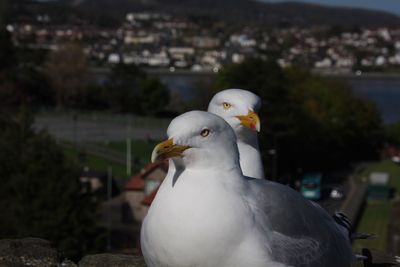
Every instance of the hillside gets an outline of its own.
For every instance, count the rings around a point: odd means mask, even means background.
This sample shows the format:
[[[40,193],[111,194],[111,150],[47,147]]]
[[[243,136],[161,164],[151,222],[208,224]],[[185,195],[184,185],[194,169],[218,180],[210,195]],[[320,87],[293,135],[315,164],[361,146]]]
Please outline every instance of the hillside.
[[[320,24],[340,25],[347,26],[360,25],[370,27],[375,27],[386,26],[393,27],[400,26],[400,17],[386,12],[363,9],[334,7],[291,2],[281,3],[267,3],[250,0],[64,0],[72,4],[81,11],[86,10],[87,12],[116,17],[122,16],[130,11],[139,11],[148,10],[159,11],[179,15],[201,16],[238,21],[258,22],[273,26],[283,22],[295,25],[307,26],[311,25]]]

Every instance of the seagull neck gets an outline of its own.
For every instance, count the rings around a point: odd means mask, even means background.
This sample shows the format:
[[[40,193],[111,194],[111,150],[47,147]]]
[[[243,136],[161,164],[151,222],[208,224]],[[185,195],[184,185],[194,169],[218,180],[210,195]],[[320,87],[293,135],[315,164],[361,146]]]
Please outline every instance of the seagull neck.
[[[255,178],[259,178],[263,179],[265,178],[264,174],[264,170],[260,152],[257,134],[254,132],[250,133],[238,136],[238,148],[240,156],[240,164],[244,175],[250,177]]]
[[[244,181],[242,172],[239,165],[238,161],[234,164],[228,164],[224,163],[218,164],[214,164],[206,168],[198,166],[185,166],[180,164],[182,163],[178,160],[170,160],[169,168],[167,178],[172,181],[166,183],[174,185],[179,179],[185,184],[190,184],[194,183],[196,184],[204,182],[211,184],[215,182],[219,184],[223,184],[226,188],[240,188],[244,186]]]
[[[225,166],[220,164],[216,167],[200,170],[202,169],[187,169],[188,173],[194,174],[195,172],[199,174],[193,176],[201,176],[211,184],[216,183],[224,186],[222,187],[233,189],[235,192],[237,188],[243,188],[245,179],[244,180],[242,172],[239,166]]]
[[[242,172],[240,166],[239,158],[230,160],[226,155],[220,155],[222,156],[205,158],[204,157],[203,161],[199,161],[195,163],[193,162],[190,164],[186,166],[186,169],[193,171],[211,171],[216,170],[220,172],[232,172],[240,174],[242,174]],[[223,159],[221,160],[217,160],[215,159]]]
[[[237,134],[237,138],[238,142],[242,143],[245,145],[253,147],[255,150],[259,151],[258,135],[257,134],[255,131],[247,132],[249,131],[245,131]]]

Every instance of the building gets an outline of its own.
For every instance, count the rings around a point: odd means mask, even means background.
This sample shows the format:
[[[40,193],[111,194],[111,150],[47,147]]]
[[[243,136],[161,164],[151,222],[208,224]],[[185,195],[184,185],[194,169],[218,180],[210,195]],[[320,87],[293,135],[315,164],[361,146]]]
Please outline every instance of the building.
[[[125,185],[125,198],[131,209],[133,216],[134,220],[138,221],[142,221],[147,213],[148,209],[152,202],[161,183],[165,177],[167,173],[168,169],[168,161],[156,161],[145,166],[139,173],[132,177],[130,181]]]
[[[390,197],[389,174],[384,172],[375,172],[370,174],[369,180],[368,193],[368,199],[373,200],[386,200],[390,198]]]
[[[140,248],[139,242],[140,236],[140,225],[157,193],[159,187],[167,173],[168,165],[168,161],[157,161],[146,166],[137,174],[130,179],[125,185],[121,193],[113,196],[112,198],[102,202],[99,208],[100,217],[98,222],[102,226],[108,229],[110,235],[109,238],[110,245],[114,251],[124,253],[128,251],[130,252]],[[83,182],[90,184],[97,188],[100,183],[97,179],[88,178],[84,178]]]
[[[117,184],[114,178],[108,176],[106,172],[102,172],[85,169],[81,174],[79,179],[83,186],[83,189],[85,192],[92,193],[96,200],[103,201],[107,200],[109,198],[114,198],[120,194]]]

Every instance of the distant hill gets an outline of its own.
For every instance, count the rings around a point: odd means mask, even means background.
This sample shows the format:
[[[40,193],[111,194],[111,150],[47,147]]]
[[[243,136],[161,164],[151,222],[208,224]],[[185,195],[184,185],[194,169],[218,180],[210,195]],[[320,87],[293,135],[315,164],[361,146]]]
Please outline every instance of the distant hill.
[[[333,25],[379,27],[384,26],[393,27],[400,26],[400,17],[386,12],[372,10],[353,8],[334,7],[294,2],[276,3],[270,3],[260,2],[253,0],[59,0],[65,3],[91,15],[96,14],[100,16],[108,16],[116,18],[121,18],[128,12],[149,10],[179,15],[202,16],[241,22],[254,22],[261,23],[272,26],[284,23],[291,25],[309,26],[319,24],[326,24]]]
[[[115,23],[124,18],[126,13],[138,11],[149,11],[162,12],[174,15],[218,19],[224,19],[230,23],[239,25],[256,23],[268,26],[287,25],[307,26],[324,24],[329,25],[379,27],[400,27],[400,17],[388,12],[354,8],[335,7],[295,2],[271,3],[259,2],[255,0],[64,0],[37,2],[40,0],[11,0],[12,4],[17,6],[15,14],[27,13],[48,12],[60,20],[74,13],[80,16],[85,16],[91,20]]]

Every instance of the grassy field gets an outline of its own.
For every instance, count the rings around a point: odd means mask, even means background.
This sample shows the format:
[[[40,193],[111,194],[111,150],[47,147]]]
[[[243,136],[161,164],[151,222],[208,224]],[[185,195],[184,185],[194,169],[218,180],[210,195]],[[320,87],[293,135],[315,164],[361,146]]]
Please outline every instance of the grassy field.
[[[109,166],[112,168],[113,175],[120,178],[128,178],[126,171],[126,166],[125,162],[126,158],[126,142],[122,141],[121,142],[99,143],[91,143],[84,146],[78,146],[76,149],[71,143],[64,143],[63,148],[65,155],[70,159],[76,162],[82,167],[86,166],[93,170],[106,172]],[[132,140],[132,175],[133,175],[150,162],[151,153],[157,141]],[[81,154],[85,155],[84,160],[80,159]],[[101,153],[98,152],[94,153],[98,147]],[[111,156],[107,154],[112,154],[112,158]]]
[[[82,167],[86,166],[93,170],[106,172],[109,166],[112,168],[113,175],[119,178],[127,178],[125,159],[126,159],[126,142],[111,142],[109,143],[93,143],[85,147],[78,147],[76,148],[70,144],[64,144],[63,149],[66,156],[72,160],[77,162]],[[134,174],[149,162],[152,150],[157,142],[153,141],[136,140],[132,140],[131,150],[132,148],[132,174]],[[104,153],[91,153],[92,148],[99,148]],[[84,160],[80,160],[79,154],[85,154]],[[101,154],[113,154],[113,157],[101,156]],[[107,153],[108,150],[111,153]]]
[[[90,170],[100,171],[103,172],[107,172],[108,167],[111,167],[113,175],[119,178],[127,178],[126,171],[126,166],[120,163],[112,161],[102,157],[89,154],[90,153],[85,153],[85,159],[83,162],[79,160],[79,154],[83,152],[78,149],[71,147],[64,147],[63,150],[66,156],[70,159],[78,163],[82,168],[86,166],[90,168]]]
[[[158,142],[156,141],[133,140],[132,140],[131,143],[131,147],[132,159],[137,160],[139,160],[141,164],[145,164],[149,162],[150,162],[151,153],[154,147]],[[126,155],[126,150],[127,148],[126,141],[121,141],[123,142],[111,142],[107,144],[101,143],[97,143],[97,145],[99,145],[105,148],[109,149],[122,155]]]
[[[363,232],[375,234],[377,238],[373,240],[359,240],[353,243],[353,247],[356,251],[360,251],[361,248],[366,247],[382,251],[386,251],[387,234],[388,226],[391,218],[391,212],[393,204],[392,200],[386,201],[368,201],[357,228],[357,232]],[[390,186],[395,190],[395,194],[399,197],[400,187],[400,166],[388,160],[385,160],[380,162],[369,164],[358,169],[355,177],[358,182],[366,182],[371,172],[387,172],[390,176]]]
[[[370,249],[374,249],[382,251],[386,251],[387,232],[387,228],[390,218],[391,214],[392,202],[388,201],[370,201],[368,202],[363,215],[357,228],[357,232],[369,233],[374,234],[378,237],[372,240],[358,240],[353,243],[353,247],[355,251],[359,252],[363,247],[367,247]]]

